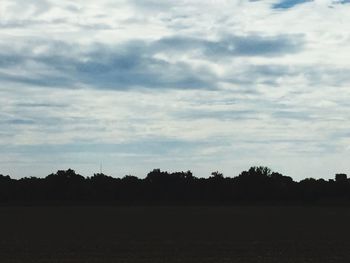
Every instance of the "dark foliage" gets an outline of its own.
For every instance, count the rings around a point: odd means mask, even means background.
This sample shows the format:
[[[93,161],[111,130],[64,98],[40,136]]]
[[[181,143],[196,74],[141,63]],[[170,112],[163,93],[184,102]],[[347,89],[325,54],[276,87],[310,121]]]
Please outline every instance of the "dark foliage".
[[[7,176],[0,175],[0,204],[104,204],[127,205],[224,205],[247,204],[350,204],[350,181],[345,174],[336,174],[335,180],[314,179],[310,178],[295,183],[292,178],[270,170],[266,167],[252,167],[248,171],[244,171],[235,178],[225,177],[218,171],[212,173],[210,178],[200,178],[194,177],[191,171],[170,173],[156,169],[148,173],[145,179],[140,179],[134,176],[128,175],[121,179],[111,177],[101,173],[86,178],[78,174],[73,170],[59,171],[44,178],[38,178],[34,177],[15,180]]]

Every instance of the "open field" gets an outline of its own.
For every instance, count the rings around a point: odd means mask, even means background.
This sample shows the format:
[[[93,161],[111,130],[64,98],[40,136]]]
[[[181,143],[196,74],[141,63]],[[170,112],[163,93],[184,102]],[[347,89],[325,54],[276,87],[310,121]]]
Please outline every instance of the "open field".
[[[328,207],[0,207],[0,262],[36,262],[148,262],[152,263],[163,262],[245,262],[350,262],[350,209],[345,207],[332,208]]]

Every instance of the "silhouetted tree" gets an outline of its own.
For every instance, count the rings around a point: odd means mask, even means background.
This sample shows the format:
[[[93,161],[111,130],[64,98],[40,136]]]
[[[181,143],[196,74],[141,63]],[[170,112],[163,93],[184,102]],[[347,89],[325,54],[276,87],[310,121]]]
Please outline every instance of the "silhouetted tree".
[[[335,181],[338,182],[346,182],[347,180],[347,174],[341,173],[337,174],[335,176]]]
[[[219,180],[224,178],[222,173],[221,173],[217,171],[213,172],[211,174],[214,179]]]
[[[95,174],[91,177],[84,178],[71,169],[58,171],[49,175],[45,178],[27,177],[16,180],[6,176],[0,175],[0,204],[9,204],[75,204],[80,203],[99,204],[134,205],[146,204],[151,205],[218,205],[274,203],[289,204],[331,204],[350,204],[350,181],[345,174],[336,174],[334,179],[327,180],[308,178],[295,183],[292,178],[273,171],[269,167],[257,166],[242,172],[236,177],[225,177],[218,171],[213,172],[209,178],[196,178],[191,171],[170,173],[159,169],[155,169],[148,173],[144,180],[128,174],[122,178],[116,178],[100,173]]]

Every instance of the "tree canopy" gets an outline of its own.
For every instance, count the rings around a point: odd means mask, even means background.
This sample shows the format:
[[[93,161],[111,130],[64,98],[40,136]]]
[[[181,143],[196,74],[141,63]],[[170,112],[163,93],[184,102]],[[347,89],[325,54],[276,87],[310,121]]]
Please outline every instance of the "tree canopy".
[[[335,180],[314,179],[308,178],[296,183],[292,178],[271,170],[269,167],[257,166],[242,172],[237,177],[226,177],[218,171],[212,172],[209,178],[196,178],[191,171],[169,172],[158,169],[151,170],[143,180],[139,178],[128,174],[122,178],[115,178],[99,172],[90,177],[84,177],[71,169],[58,171],[43,178],[30,177],[30,178],[13,179],[9,176],[0,175],[0,204],[103,204],[126,205],[224,205],[247,204],[350,204],[350,181],[345,174],[335,174]]]

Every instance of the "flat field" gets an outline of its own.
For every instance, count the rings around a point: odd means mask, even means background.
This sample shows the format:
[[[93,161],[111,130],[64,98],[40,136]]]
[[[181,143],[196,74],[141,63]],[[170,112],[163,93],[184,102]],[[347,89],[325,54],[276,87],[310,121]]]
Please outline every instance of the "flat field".
[[[148,262],[152,263],[163,262],[216,262],[269,262],[304,262],[350,262],[350,208],[344,207],[96,207],[0,207],[0,263],[14,262],[63,262],[126,262]]]

